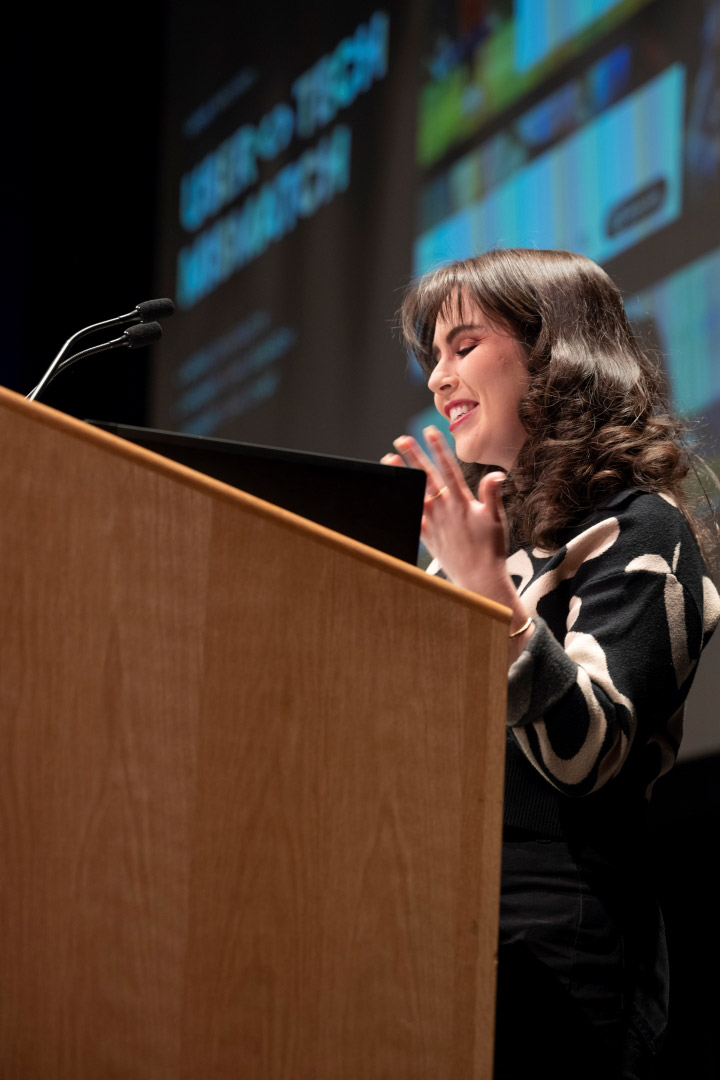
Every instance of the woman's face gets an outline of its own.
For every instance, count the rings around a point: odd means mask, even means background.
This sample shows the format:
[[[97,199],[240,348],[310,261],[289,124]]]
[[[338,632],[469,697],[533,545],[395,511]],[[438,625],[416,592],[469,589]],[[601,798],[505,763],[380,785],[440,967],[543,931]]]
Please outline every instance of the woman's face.
[[[518,405],[529,387],[524,347],[506,332],[493,326],[474,302],[464,296],[461,316],[455,305],[448,318],[438,316],[433,341],[433,351],[436,363],[428,381],[438,411],[449,420],[458,458],[463,461],[499,466],[509,472],[527,436],[518,416]]]

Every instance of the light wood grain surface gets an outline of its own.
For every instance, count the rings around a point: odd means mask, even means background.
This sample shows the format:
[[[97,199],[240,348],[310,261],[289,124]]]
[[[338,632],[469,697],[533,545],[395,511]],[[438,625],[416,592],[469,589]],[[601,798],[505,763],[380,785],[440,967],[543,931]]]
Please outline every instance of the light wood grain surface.
[[[231,1080],[485,1080],[490,1078],[500,842],[508,612],[290,515],[2,390],[0,400],[2,525],[0,537],[0,1077],[54,1080],[113,1078]]]

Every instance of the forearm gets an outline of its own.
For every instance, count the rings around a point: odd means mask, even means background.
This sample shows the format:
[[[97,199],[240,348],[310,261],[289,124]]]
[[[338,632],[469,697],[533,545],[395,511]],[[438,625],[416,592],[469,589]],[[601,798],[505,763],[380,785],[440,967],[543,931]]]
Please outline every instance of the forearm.
[[[510,669],[508,692],[508,724],[524,754],[551,784],[571,796],[586,796],[618,773],[626,758],[636,730],[637,718],[632,701],[614,684],[606,668],[584,651],[585,667],[556,640],[543,620],[536,618],[533,636]]]

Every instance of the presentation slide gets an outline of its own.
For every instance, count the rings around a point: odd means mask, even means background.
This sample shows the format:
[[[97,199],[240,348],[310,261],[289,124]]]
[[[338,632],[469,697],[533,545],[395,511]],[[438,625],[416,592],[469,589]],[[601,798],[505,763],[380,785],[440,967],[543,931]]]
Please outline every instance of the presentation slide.
[[[717,277],[720,251],[720,5],[715,1],[684,6],[665,1],[560,3],[556,0],[520,0],[474,6],[471,19],[464,4],[436,5],[426,28],[424,81],[420,91],[418,117],[418,163],[421,170],[413,270],[417,275],[450,259],[497,247],[563,248],[586,254],[606,267],[624,290],[627,309],[643,340],[662,357],[675,406],[692,422],[693,435],[717,465],[720,442],[720,366],[717,361],[717,327],[720,311]],[[410,429],[417,435],[431,417],[425,405],[409,420]]]

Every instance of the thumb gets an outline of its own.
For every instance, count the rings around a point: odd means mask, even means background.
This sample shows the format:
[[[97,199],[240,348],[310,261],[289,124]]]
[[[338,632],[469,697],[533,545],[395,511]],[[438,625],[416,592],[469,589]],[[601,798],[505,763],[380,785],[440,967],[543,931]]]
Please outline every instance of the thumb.
[[[493,472],[484,477],[481,482],[478,494],[479,501],[484,503],[494,522],[498,527],[496,534],[497,540],[497,553],[499,557],[505,558],[509,547],[509,530],[502,500],[500,489],[505,479],[505,475],[500,472]]]
[[[502,498],[499,490],[506,477],[502,472],[497,471],[486,474],[481,481],[478,492],[478,500],[486,506],[495,522],[504,526],[505,522],[505,517],[502,502]]]

